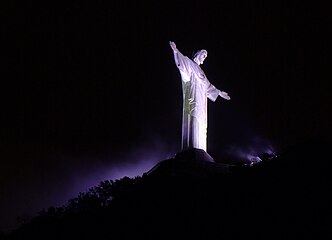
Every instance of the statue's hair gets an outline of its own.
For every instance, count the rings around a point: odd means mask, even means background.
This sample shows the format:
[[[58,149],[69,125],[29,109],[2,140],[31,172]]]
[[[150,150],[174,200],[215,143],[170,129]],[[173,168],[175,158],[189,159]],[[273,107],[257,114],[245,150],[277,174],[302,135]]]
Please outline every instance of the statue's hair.
[[[193,53],[193,55],[192,59],[194,59],[200,54],[204,52],[205,52],[207,56],[207,50],[203,49],[202,49],[200,50],[199,50]]]

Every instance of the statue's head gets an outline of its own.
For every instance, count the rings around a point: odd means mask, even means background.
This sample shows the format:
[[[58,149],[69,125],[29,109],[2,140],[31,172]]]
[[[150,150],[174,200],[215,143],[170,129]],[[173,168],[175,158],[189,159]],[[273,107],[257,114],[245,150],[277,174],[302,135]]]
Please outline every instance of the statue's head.
[[[204,49],[198,51],[194,54],[193,59],[198,65],[203,64],[204,61],[207,56],[207,51]]]

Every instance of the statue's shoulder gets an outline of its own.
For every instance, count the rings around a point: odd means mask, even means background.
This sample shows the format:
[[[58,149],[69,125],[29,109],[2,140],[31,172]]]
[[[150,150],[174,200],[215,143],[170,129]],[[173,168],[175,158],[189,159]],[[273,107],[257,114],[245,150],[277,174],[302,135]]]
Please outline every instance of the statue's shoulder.
[[[183,64],[187,67],[186,68],[194,70],[196,67],[197,66],[198,66],[193,60],[188,57],[184,55],[183,55],[181,60],[182,64]]]

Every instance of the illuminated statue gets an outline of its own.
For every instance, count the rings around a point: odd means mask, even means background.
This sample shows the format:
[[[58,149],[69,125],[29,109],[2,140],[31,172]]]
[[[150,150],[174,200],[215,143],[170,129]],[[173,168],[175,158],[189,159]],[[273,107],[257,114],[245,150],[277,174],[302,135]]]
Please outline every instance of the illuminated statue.
[[[170,41],[170,46],[173,50],[175,63],[180,72],[182,80],[183,96],[182,143],[182,150],[194,148],[206,151],[207,131],[207,98],[213,101],[215,101],[219,95],[226,100],[230,100],[229,95],[225,92],[219,90],[209,82],[200,66],[207,56],[207,51],[203,49],[204,50],[197,51],[192,60],[185,56],[176,48],[176,44]]]

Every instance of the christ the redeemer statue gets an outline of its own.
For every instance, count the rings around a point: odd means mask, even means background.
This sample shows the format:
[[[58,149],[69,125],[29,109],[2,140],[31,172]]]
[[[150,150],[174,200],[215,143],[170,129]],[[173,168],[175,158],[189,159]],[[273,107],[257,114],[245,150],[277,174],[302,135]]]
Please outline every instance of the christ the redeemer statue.
[[[225,92],[218,89],[210,83],[200,66],[204,61],[207,56],[207,51],[203,49],[196,52],[192,60],[182,54],[177,48],[174,42],[170,41],[170,46],[173,50],[175,63],[180,72],[182,80],[183,98],[182,140],[182,150],[193,149],[191,148],[201,149],[206,152],[207,138],[207,98],[213,101],[215,101],[219,95],[226,100],[230,100],[229,95]]]

